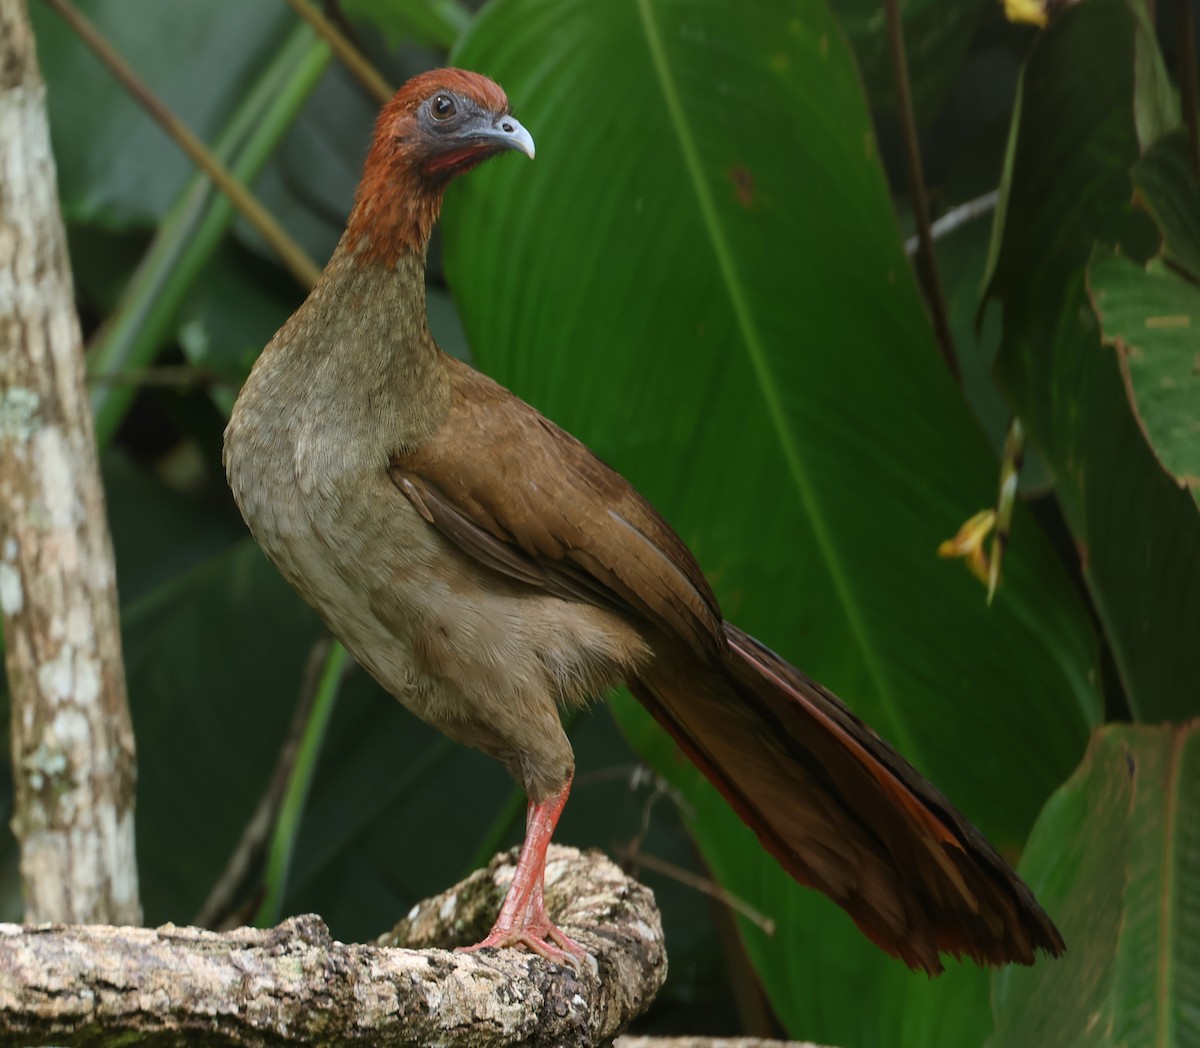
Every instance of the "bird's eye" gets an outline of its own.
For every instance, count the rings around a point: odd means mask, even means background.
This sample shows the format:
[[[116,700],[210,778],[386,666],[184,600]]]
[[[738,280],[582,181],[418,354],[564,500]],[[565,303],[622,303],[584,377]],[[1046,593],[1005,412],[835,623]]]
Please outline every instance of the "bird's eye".
[[[438,120],[444,120],[448,119],[454,115],[456,111],[455,101],[449,96],[444,94],[440,94],[435,96],[431,104],[431,112],[434,118]]]

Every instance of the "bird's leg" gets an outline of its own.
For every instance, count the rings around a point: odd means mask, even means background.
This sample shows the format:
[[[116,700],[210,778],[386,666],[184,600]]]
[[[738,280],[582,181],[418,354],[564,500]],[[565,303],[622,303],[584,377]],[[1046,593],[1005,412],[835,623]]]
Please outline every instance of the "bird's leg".
[[[463,949],[471,951],[486,947],[502,947],[523,946],[553,961],[572,963],[586,956],[586,950],[567,936],[550,921],[544,905],[544,877],[547,849],[572,785],[569,779],[561,792],[528,807],[526,833],[513,879],[497,919],[487,937],[478,943]]]

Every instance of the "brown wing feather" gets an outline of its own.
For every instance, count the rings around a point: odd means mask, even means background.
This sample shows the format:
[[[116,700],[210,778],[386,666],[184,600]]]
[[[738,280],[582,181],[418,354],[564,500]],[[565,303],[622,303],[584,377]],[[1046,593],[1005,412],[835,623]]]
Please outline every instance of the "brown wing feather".
[[[496,571],[559,595],[619,609],[646,620],[707,658],[716,657],[724,646],[720,613],[713,593],[690,552],[672,529],[620,475],[602,463],[585,446],[496,383],[463,364],[446,357],[452,384],[450,416],[437,435],[414,451],[393,457],[390,477],[428,521],[463,550]],[[506,421],[500,432],[494,421],[500,413]]]

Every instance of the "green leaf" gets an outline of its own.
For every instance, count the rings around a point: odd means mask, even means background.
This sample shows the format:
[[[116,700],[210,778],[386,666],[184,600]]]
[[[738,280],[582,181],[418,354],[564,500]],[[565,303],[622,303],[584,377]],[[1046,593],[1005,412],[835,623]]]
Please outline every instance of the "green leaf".
[[[1089,727],[1099,718],[1092,633],[1083,609],[1032,519],[1020,514],[1002,596],[988,612],[983,593],[960,566],[934,560],[935,545],[995,494],[996,461],[940,361],[901,247],[854,64],[826,7],[813,0],[782,8],[714,0],[630,0],[598,6],[578,0],[497,0],[482,11],[453,60],[497,75],[538,145],[537,161],[499,160],[450,189],[444,227],[448,272],[473,350],[483,368],[590,444],[666,513],[712,579],[728,615],[833,687],[900,747],[1009,853],[1018,848],[1046,796],[1076,764]],[[775,939],[743,924],[744,938],[776,1008],[794,1033],[836,1044],[893,1044],[907,1032],[930,1045],[980,1043],[989,1030],[986,975],[967,967],[934,984],[878,953],[831,903],[792,884],[709,787],[676,760],[670,744],[627,698],[616,710],[639,748],[686,790],[698,813],[693,827],[706,860],[728,888],[780,922]]]
[[[1149,443],[1163,465],[1179,484],[1200,485],[1200,372],[1197,368],[1197,334],[1200,330],[1200,288],[1159,264],[1143,268],[1107,249],[1098,247],[1092,256],[1088,272],[1089,289],[1105,342],[1115,347],[1125,385]]]
[[[1056,918],[1069,948],[1061,962],[1032,970],[1006,969],[995,976],[997,1028],[988,1048],[1087,1044],[1093,1048],[1200,1046],[1200,730],[1195,722],[1182,726],[1109,726],[1097,731],[1081,767],[1048,803],[1030,838],[1021,871]]]
[[[900,4],[906,53],[914,110],[923,119],[933,116],[965,63],[968,49],[987,0],[909,0]],[[894,71],[890,53],[884,4],[877,0],[830,0],[830,6],[843,28],[857,59],[868,95],[873,105],[895,107]]]
[[[1145,206],[1154,218],[1163,238],[1163,257],[1195,280],[1200,280],[1200,188],[1191,170],[1189,153],[1188,132],[1182,127],[1156,141],[1136,165],[1133,172],[1134,181]]]
[[[1056,478],[1056,493],[1079,554],[1081,570],[1112,652],[1129,707],[1139,719],[1183,718],[1199,710],[1196,691],[1178,683],[1200,678],[1200,519],[1195,502],[1159,468],[1129,408],[1115,354],[1104,348],[1085,290],[1085,270],[1095,241],[1110,245],[1141,243],[1145,217],[1134,209],[1130,171],[1140,155],[1139,131],[1151,122],[1134,114],[1157,110],[1165,77],[1152,35],[1140,14],[1123,0],[1086,0],[1061,12],[1039,36],[1026,62],[1013,126],[993,244],[989,294],[1003,301],[1003,332],[998,371],[1010,401]]]
[[[1179,483],[1195,487],[1200,481],[1200,371],[1196,346],[1200,319],[1200,190],[1191,170],[1187,132],[1182,128],[1157,140],[1134,167],[1133,177],[1140,201],[1154,218],[1163,244],[1156,259],[1143,268],[1104,249],[1096,248],[1088,272],[1089,290],[1105,343],[1116,346],[1123,379],[1139,422],[1157,457]]]
[[[390,46],[395,47],[404,41],[413,39],[445,49],[451,48],[470,21],[470,10],[457,0],[343,0],[342,7],[348,18],[374,25],[387,39]]]

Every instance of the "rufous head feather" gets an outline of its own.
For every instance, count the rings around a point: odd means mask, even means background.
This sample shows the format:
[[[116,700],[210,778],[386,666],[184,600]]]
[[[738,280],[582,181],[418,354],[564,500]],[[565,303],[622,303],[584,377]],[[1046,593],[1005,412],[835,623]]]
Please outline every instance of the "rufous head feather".
[[[534,156],[533,138],[511,114],[507,96],[496,83],[483,75],[450,67],[423,73],[409,80],[381,110],[348,226],[348,247],[359,261],[394,265],[401,255],[411,252],[424,253],[448,182],[490,157],[511,149]]]

